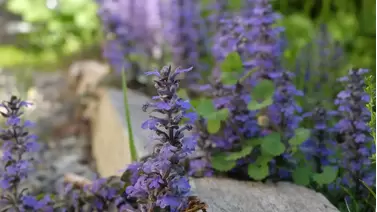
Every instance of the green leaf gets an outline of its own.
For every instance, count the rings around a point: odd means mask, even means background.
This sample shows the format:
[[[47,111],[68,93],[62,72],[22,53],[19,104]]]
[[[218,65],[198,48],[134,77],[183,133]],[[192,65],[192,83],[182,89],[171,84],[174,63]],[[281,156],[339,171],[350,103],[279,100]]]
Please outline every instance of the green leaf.
[[[263,151],[274,156],[278,156],[285,152],[285,147],[283,143],[281,141],[280,134],[276,132],[274,132],[262,138],[263,139],[262,142],[261,147]]]
[[[211,99],[201,99],[196,109],[200,116],[207,117],[216,112],[215,106],[214,105]]]
[[[229,110],[227,108],[223,108],[216,112],[216,118],[221,121],[224,121],[228,118],[229,114]]]
[[[220,154],[213,155],[211,159],[211,163],[213,168],[219,171],[223,171],[224,172],[228,171],[232,169],[236,166],[236,162],[235,161],[231,161],[224,159],[228,156],[224,153],[218,153]]]
[[[228,72],[237,73],[241,74],[243,71],[243,67],[241,58],[237,52],[233,52],[229,53],[221,64],[220,67],[222,72]]]
[[[237,152],[233,152],[229,154],[226,158],[226,160],[237,160],[245,157],[250,154],[253,149],[254,148],[250,145],[251,146],[246,146],[242,147],[242,150]]]
[[[208,132],[212,134],[216,133],[220,130],[221,126],[221,122],[220,120],[212,119],[208,119],[207,122],[207,128]]]
[[[307,166],[302,166],[304,167],[300,167],[296,168],[292,174],[292,176],[293,180],[296,184],[305,186],[309,184],[310,182],[311,171],[309,167]]]
[[[249,164],[248,167],[248,173],[249,177],[250,177],[255,180],[261,180],[266,178],[269,174],[269,169],[267,164],[260,165],[256,164]]]
[[[243,1],[241,0],[232,0],[231,2],[230,0],[227,6],[227,9],[231,11],[237,11],[241,10],[241,9],[243,5]]]
[[[257,110],[262,109],[267,107],[273,103],[273,99],[269,97],[269,98],[266,99],[260,103],[256,102],[258,101],[253,100],[249,102],[248,107],[249,110]]]
[[[338,174],[338,169],[334,167],[329,166],[325,166],[322,173],[317,173],[313,175],[313,180],[320,185],[325,185],[330,183],[334,181],[336,178]]]
[[[269,155],[260,155],[256,160],[254,164],[264,165],[268,165],[268,164],[273,158],[273,156]]]
[[[273,98],[272,97],[274,93],[275,87],[272,81],[268,80],[262,80],[252,89],[251,94],[252,99],[258,101],[263,101],[269,98]]]
[[[239,79],[239,75],[235,73],[227,72],[222,72],[221,75],[221,82],[226,85],[233,85],[237,83]]]
[[[295,130],[295,134],[288,142],[292,145],[297,146],[301,144],[308,139],[309,139],[310,135],[311,135],[311,131],[308,129],[303,128],[299,128]]]

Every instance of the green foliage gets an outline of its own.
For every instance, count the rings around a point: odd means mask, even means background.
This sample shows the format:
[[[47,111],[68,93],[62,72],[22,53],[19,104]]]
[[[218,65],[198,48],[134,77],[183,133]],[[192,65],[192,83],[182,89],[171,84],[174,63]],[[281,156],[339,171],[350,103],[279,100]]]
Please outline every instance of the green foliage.
[[[275,87],[272,81],[268,80],[262,80],[255,86],[251,92],[251,100],[248,105],[248,109],[252,110],[256,110],[264,108],[272,104],[273,102],[273,96],[275,89]]]
[[[371,76],[366,77],[366,91],[370,97],[370,101],[367,105],[368,110],[371,112],[371,119],[369,123],[369,127],[371,128],[371,133],[374,140],[375,142],[376,140],[376,130],[375,132],[376,126],[376,109],[375,111],[376,103],[376,89],[375,76],[371,75]],[[371,159],[375,164],[376,161],[376,154],[374,153]]]
[[[224,60],[220,65],[221,71],[221,80],[224,84],[228,84],[232,85],[236,83],[239,79],[240,76],[243,72],[243,66],[241,58],[237,52],[230,52]]]
[[[219,131],[221,127],[221,122],[226,120],[228,117],[229,113],[228,109],[224,108],[217,111],[211,99],[201,99],[199,103],[196,108],[196,111],[203,117],[207,120],[207,129],[209,133],[215,133]]]
[[[248,165],[248,173],[249,177],[250,177],[255,180],[262,180],[266,178],[269,174],[269,169],[268,164],[255,164],[253,163]]]
[[[262,180],[269,176],[269,168],[268,163],[273,157],[269,155],[260,155],[255,162],[248,165],[248,176],[255,180]]]
[[[309,166],[305,165],[306,166],[300,166],[295,169],[292,174],[292,176],[293,180],[296,184],[305,186],[309,185],[311,177],[312,172]]]
[[[370,97],[370,101],[367,105],[368,109],[371,113],[371,119],[369,123],[369,125],[372,130],[372,135],[375,141],[376,139],[376,131],[374,130],[376,127],[376,113],[375,109],[376,103],[376,89],[375,76],[371,75],[371,76],[366,77],[366,82],[367,86],[366,87],[366,91]]]
[[[338,174],[338,169],[334,167],[328,166],[324,166],[323,169],[322,173],[317,173],[312,176],[314,177],[312,177],[315,182],[320,185],[326,185],[331,183],[337,178]]]
[[[229,1],[227,5],[227,10],[232,11],[237,11],[241,10],[242,7],[244,2],[243,0],[231,0],[233,1]]]
[[[250,154],[253,149],[253,146],[251,145],[245,145],[247,146],[243,146],[241,150],[237,152],[231,152],[227,157],[226,155],[226,160],[235,161],[239,159],[243,158]]]
[[[283,143],[281,142],[281,138],[280,133],[276,132],[274,132],[262,138],[261,139],[261,146],[262,152],[268,153],[269,154],[273,156],[278,156],[285,152],[285,147]]]
[[[311,133],[309,129],[301,128],[297,128],[296,130],[295,128],[295,133],[293,137],[288,141],[291,145],[295,146],[299,146],[300,145],[309,138]]]
[[[237,160],[245,157],[251,153],[254,148],[257,144],[254,139],[250,139],[243,142],[241,146],[241,150],[239,151],[231,152],[226,156],[226,160],[232,161],[236,161]]]
[[[311,167],[307,164],[302,163],[302,160],[300,165],[293,171],[292,176],[294,182],[299,185],[308,186],[312,181],[321,186],[323,185],[327,185],[333,182],[338,176],[338,168],[327,166],[323,167],[323,171],[320,173],[316,173],[312,171]]]
[[[20,34],[16,37],[23,43],[18,46],[14,46],[12,52],[10,60],[4,61],[0,60],[0,66],[15,66],[22,64],[26,61],[30,65],[59,62],[62,56],[73,54],[80,51],[84,48],[93,45],[99,41],[100,31],[99,22],[96,15],[97,11],[97,6],[95,2],[90,0],[63,0],[59,1],[57,7],[53,9],[46,8],[46,0],[36,0],[32,1],[24,0],[9,0],[6,5],[8,10],[21,16],[25,22],[30,23],[33,29],[29,32]],[[9,51],[4,51],[0,46],[0,59],[4,56],[9,55]],[[31,56],[32,60],[28,57]]]
[[[128,134],[129,146],[131,155],[131,159],[132,161],[136,161],[138,158],[136,147],[135,145],[133,133],[131,121],[131,116],[129,108],[128,97],[128,90],[126,82],[127,82],[126,74],[126,70],[122,70],[122,86],[123,98],[125,117],[127,125]]]
[[[232,160],[227,160],[227,156],[226,153],[220,153],[213,155],[211,158],[211,163],[213,168],[219,171],[225,172],[230,170],[236,166],[236,161]]]

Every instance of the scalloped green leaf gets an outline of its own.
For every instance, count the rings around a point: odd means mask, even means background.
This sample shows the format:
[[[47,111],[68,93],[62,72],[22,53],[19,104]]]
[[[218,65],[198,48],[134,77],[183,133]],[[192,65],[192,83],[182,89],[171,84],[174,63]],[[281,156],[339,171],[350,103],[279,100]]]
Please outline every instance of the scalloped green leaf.
[[[261,155],[256,159],[255,164],[264,165],[268,165],[268,163],[274,158],[272,157],[274,156],[270,155],[263,154]]]
[[[218,118],[220,121],[224,121],[228,118],[229,114],[229,110],[226,108],[225,108],[218,110],[216,113],[217,120]]]
[[[211,115],[216,112],[216,109],[214,105],[212,100],[210,99],[201,99],[196,108],[196,110],[199,114],[200,115],[204,117],[207,117]]]
[[[248,173],[249,177],[250,177],[255,180],[262,180],[269,176],[269,169],[267,164],[257,165],[259,164],[249,164],[248,167]]]
[[[242,0],[231,0],[233,1],[229,1],[229,3],[227,5],[227,9],[231,11],[237,11],[241,10],[243,5],[244,5]]]
[[[309,139],[310,135],[311,135],[311,131],[308,129],[303,128],[299,128],[295,130],[295,134],[288,142],[292,145],[296,146],[300,145],[308,139]]]
[[[269,98],[272,98],[273,95],[275,90],[275,87],[273,82],[269,80],[262,80],[252,89],[251,94],[252,100],[261,101],[263,101]]]
[[[221,71],[224,72],[240,73],[240,75],[243,71],[243,64],[240,55],[236,52],[233,52],[229,53],[221,64],[220,67]]]
[[[262,151],[272,155],[273,156],[278,156],[284,153],[285,149],[286,149],[284,144],[281,141],[280,134],[276,132],[274,132],[262,138],[262,143],[261,145]]]
[[[233,85],[237,83],[239,79],[239,74],[228,72],[222,72],[221,75],[221,82],[225,85]]]
[[[292,176],[294,183],[295,183],[299,185],[307,186],[310,182],[310,178],[312,173],[311,172],[310,168],[307,166],[302,166],[298,167],[293,171]]]
[[[320,185],[324,185],[332,183],[337,177],[338,173],[338,168],[329,166],[325,166],[324,168],[323,166],[323,172],[321,173],[317,173],[312,176],[313,180]]]
[[[251,110],[259,110],[265,108],[269,106],[273,103],[273,99],[269,97],[270,98],[268,98],[261,102],[260,103],[254,100],[251,100],[248,104],[248,109]]]
[[[214,169],[220,171],[224,172],[228,171],[232,169],[236,166],[236,162],[234,161],[230,161],[225,159],[227,155],[224,153],[220,153],[215,155],[211,157],[211,164]]]
[[[245,157],[250,154],[253,149],[253,147],[251,146],[244,146],[241,151],[235,152],[230,153],[226,158],[226,160],[234,160],[234,161]]]
[[[207,122],[207,128],[208,132],[212,134],[216,133],[220,130],[221,126],[221,121],[216,119],[208,119]]]

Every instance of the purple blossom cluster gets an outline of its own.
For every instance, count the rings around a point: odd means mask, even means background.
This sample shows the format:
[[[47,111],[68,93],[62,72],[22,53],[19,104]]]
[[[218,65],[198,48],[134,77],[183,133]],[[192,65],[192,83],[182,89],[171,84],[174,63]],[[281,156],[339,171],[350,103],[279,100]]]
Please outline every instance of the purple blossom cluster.
[[[272,6],[269,0],[258,0],[252,1],[248,0],[244,16],[245,18],[246,39],[250,41],[245,47],[247,50],[250,56],[245,62],[245,66],[250,70],[256,68],[257,70],[253,76],[255,79],[271,79],[273,80],[280,77],[281,73],[281,68],[278,62],[281,55],[281,51],[279,39],[282,28],[273,26],[279,17],[279,15],[273,11]]]
[[[210,176],[214,173],[210,166],[211,154],[207,153],[225,152],[223,151],[230,152],[236,150],[240,150],[244,144],[248,139],[257,137],[261,135],[261,129],[256,118],[256,112],[248,110],[247,105],[250,99],[250,95],[246,91],[241,83],[230,86],[223,85],[220,81],[203,87],[205,92],[211,93],[213,98],[216,109],[220,110],[226,108],[229,112],[228,119],[224,122],[220,132],[215,134],[209,134],[206,127],[208,122],[202,118],[197,122],[197,128],[196,132],[198,137],[198,147],[205,152],[190,161],[190,174],[197,176],[203,175],[206,176]],[[250,162],[250,158],[243,158],[238,161],[238,166],[236,169]]]
[[[340,78],[339,81],[344,82],[346,87],[345,89],[339,93],[335,101],[341,116],[341,120],[336,124],[335,128],[340,133],[342,140],[340,145],[343,153],[340,167],[346,170],[340,180],[340,185],[350,188],[355,188],[357,196],[361,198],[367,195],[368,191],[360,181],[361,180],[367,185],[372,187],[375,186],[376,171],[374,165],[371,165],[371,157],[375,152],[375,142],[371,135],[371,130],[368,124],[371,117],[370,111],[367,109],[366,105],[370,100],[369,95],[364,91],[365,85],[364,78],[364,74],[369,71],[365,69],[350,69],[348,76]]]
[[[243,141],[260,136],[264,136],[269,131],[279,131],[283,136],[282,140],[286,145],[289,150],[287,140],[293,136],[293,132],[298,126],[301,119],[297,114],[301,112],[301,108],[296,104],[295,97],[303,94],[296,89],[292,82],[293,74],[282,69],[280,64],[281,46],[279,33],[283,30],[272,26],[278,17],[273,11],[268,0],[260,0],[246,3],[248,10],[241,16],[236,16],[230,19],[225,19],[221,20],[221,30],[213,47],[213,53],[217,61],[221,63],[230,52],[237,52],[240,56],[245,69],[244,75],[248,74],[252,69],[255,70],[253,75],[242,82],[240,82],[233,86],[223,86],[220,84],[205,86],[223,94],[218,96],[213,96],[217,109],[226,108],[229,110],[230,117],[222,129],[220,135],[204,136],[205,140],[211,140],[216,147],[215,150],[228,151],[239,149]],[[276,86],[272,104],[268,109],[266,114],[260,114],[259,111],[252,111],[248,110],[247,105],[251,99],[248,91],[250,84],[253,85],[262,79],[272,80]],[[279,157],[275,158],[270,163],[272,175],[278,175],[282,178],[289,177],[288,169],[276,169],[276,163],[282,160],[294,163],[292,156],[288,152]],[[257,115],[266,115],[270,121],[271,129],[267,130],[262,128],[258,125]],[[237,162],[239,166],[252,162],[258,153],[258,151],[253,151],[252,155]],[[198,173],[198,167],[208,167],[204,162],[200,163],[196,160],[191,164],[195,164],[194,173]],[[219,78],[221,72],[217,66],[214,72],[214,78]],[[244,126],[240,129],[233,126]],[[199,145],[206,142],[200,140]]]
[[[187,112],[191,107],[189,102],[178,97],[177,92],[179,85],[178,75],[189,71],[193,68],[185,69],[178,69],[173,71],[170,66],[162,68],[160,71],[149,72],[149,75],[157,76],[155,83],[158,95],[152,98],[157,102],[144,104],[143,111],[151,110],[150,119],[143,123],[142,128],[153,130],[156,136],[153,138],[156,143],[152,155],[146,159],[142,163],[136,162],[127,169],[130,171],[132,185],[127,187],[126,193],[129,198],[136,198],[138,201],[138,210],[143,211],[151,211],[157,209],[166,209],[170,211],[180,211],[188,207],[188,200],[190,192],[190,184],[183,164],[191,153],[195,150],[196,142],[193,137],[188,137],[183,134],[192,129],[192,125],[186,124],[180,127],[181,120],[188,119],[189,123],[193,123],[196,117],[194,113]]]
[[[298,128],[302,118],[302,117],[298,115],[302,112],[301,108],[296,102],[295,97],[302,96],[302,92],[296,89],[296,88],[292,82],[293,73],[285,71],[283,71],[278,78],[275,79],[275,93],[273,99],[273,104],[269,106],[268,111],[268,117],[272,126],[274,130],[280,132],[282,141],[285,145],[287,151],[281,155],[271,161],[271,175],[284,179],[290,178],[289,168],[296,163],[296,162],[292,154],[289,153],[290,146],[287,141],[294,135],[294,130]],[[276,167],[277,163],[279,163],[281,168]]]
[[[150,60],[153,55],[153,49],[156,42],[155,32],[151,25],[147,15],[148,12],[142,0],[137,1],[133,0],[126,1],[124,0],[102,0],[98,2],[99,7],[98,14],[101,19],[103,31],[105,36],[105,40],[103,44],[103,56],[110,64],[117,74],[123,71],[127,71],[128,75],[127,77],[130,82],[138,81],[138,77],[142,74],[141,72],[145,65],[145,63],[141,63],[140,59],[147,60]],[[137,62],[136,58],[139,59]]]
[[[320,24],[319,31],[313,41],[312,41],[302,48],[298,54],[298,57],[295,61],[295,73],[296,77],[295,82],[296,86],[303,90],[304,93],[311,98],[315,98],[310,102],[323,101],[328,101],[334,98],[341,89],[341,86],[336,86],[332,83],[339,77],[340,70],[344,69],[345,60],[344,49],[331,36],[331,35],[325,24]],[[310,108],[312,105],[306,102],[306,107]],[[322,90],[330,91],[332,92],[321,93]]]
[[[48,196],[40,200],[30,195],[27,189],[21,189],[21,183],[28,177],[28,173],[34,169],[32,164],[33,158],[30,157],[30,153],[35,152],[40,148],[36,140],[36,136],[29,133],[27,128],[33,125],[30,121],[24,121],[20,118],[23,114],[23,108],[28,106],[31,104],[21,100],[15,96],[12,96],[9,101],[2,101],[1,107],[5,111],[0,112],[3,117],[7,119],[5,124],[6,128],[1,130],[0,138],[3,144],[3,154],[1,164],[4,168],[0,173],[0,187],[2,191],[0,195],[0,208],[5,209],[8,211],[52,211],[51,207],[47,204],[51,201]]]
[[[206,34],[205,27],[200,16],[200,10],[196,1],[175,0],[171,0],[169,7],[171,8],[170,12],[169,22],[165,24],[167,28],[165,37],[167,38],[172,50],[173,63],[178,66],[179,65],[183,67],[190,67],[195,66],[200,72],[200,65],[199,56],[200,52],[199,43],[203,44],[201,45],[202,51],[206,51]],[[200,78],[200,74],[197,72],[190,72],[192,73],[187,73],[184,82],[196,82]]]
[[[335,130],[330,124],[330,122],[338,112],[325,109],[323,106],[316,106],[312,112],[305,113],[303,116],[312,119],[313,126],[310,138],[301,145],[300,147],[303,153],[305,153],[307,160],[314,162],[315,170],[318,173],[323,172],[322,167],[335,164],[335,157],[337,144],[335,140],[334,135]]]
[[[126,60],[125,56],[135,52],[136,50],[135,45],[135,41],[136,37],[133,28],[134,26],[131,20],[135,10],[135,0],[127,1],[117,0],[115,1],[103,0],[98,2],[100,6],[98,13],[100,18],[101,18],[103,30],[107,39],[105,42],[103,47],[104,51],[104,56],[118,73],[124,69],[127,70],[131,67],[130,61]]]
[[[273,10],[269,0],[257,0],[255,1],[246,1],[253,8],[245,12],[245,20],[247,33],[245,32],[247,39],[251,41],[245,46],[251,56],[244,63],[246,67],[250,70],[254,69],[253,80],[268,79],[273,81],[275,85],[275,93],[273,99],[273,104],[269,106],[267,114],[273,128],[282,134],[282,140],[288,150],[289,146],[287,142],[297,127],[302,118],[297,115],[302,111],[295,101],[295,97],[302,96],[302,92],[296,89],[292,81],[293,73],[283,70],[280,63],[282,51],[280,39],[280,35],[283,30],[282,28],[273,26],[279,17]],[[271,175],[278,175],[282,178],[289,177],[288,171],[284,168],[280,169],[276,168],[276,163],[280,162],[275,160],[284,160],[290,163],[294,162],[292,156],[287,152],[271,161]]]

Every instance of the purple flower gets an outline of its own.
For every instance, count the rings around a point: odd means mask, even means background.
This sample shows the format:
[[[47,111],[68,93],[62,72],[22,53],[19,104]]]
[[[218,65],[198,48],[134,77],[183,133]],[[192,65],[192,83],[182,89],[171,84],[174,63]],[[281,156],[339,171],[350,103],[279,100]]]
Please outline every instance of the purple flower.
[[[355,189],[356,195],[361,198],[365,197],[368,193],[367,189],[361,184],[359,180],[363,180],[369,186],[375,186],[375,167],[370,165],[370,158],[375,151],[375,143],[370,133],[371,129],[368,125],[371,115],[366,106],[370,98],[364,90],[365,86],[364,77],[363,75],[368,72],[368,70],[362,69],[350,69],[348,76],[341,78],[338,80],[345,83],[345,89],[339,93],[335,101],[342,119],[334,126],[341,137],[341,146],[343,154],[341,166],[345,171],[342,177],[343,179],[343,186]]]
[[[337,146],[333,134],[334,130],[329,124],[329,122],[334,115],[336,115],[336,111],[329,111],[324,108],[320,106],[314,109],[313,112],[307,113],[303,116],[308,117],[312,120],[314,125],[312,131],[311,137],[301,145],[301,149],[306,155],[307,161],[313,161],[316,168],[316,172],[322,172],[322,166],[326,166],[334,164],[334,157]]]
[[[254,1],[248,0],[246,6],[245,5],[246,10],[244,14],[245,29],[246,29],[245,35],[246,39],[250,41],[246,44],[245,49],[250,56],[247,61],[244,62],[249,71],[256,67],[257,70],[253,76],[255,79],[275,79],[281,76],[281,71],[278,62],[280,62],[281,50],[279,36],[282,31],[282,28],[272,26],[279,17],[273,10],[269,0],[256,0]]]
[[[187,124],[180,127],[181,121],[185,118],[189,118],[187,110],[190,108],[189,102],[178,97],[176,93],[179,87],[179,81],[176,77],[181,73],[189,72],[192,69],[178,69],[174,71],[169,67],[165,67],[157,72],[153,72],[158,78],[155,82],[158,96],[154,97],[157,102],[145,104],[143,107],[144,112],[151,108],[150,119],[144,123],[153,123],[151,124],[142,124],[156,133],[159,142],[154,148],[154,152],[141,163],[132,164],[127,170],[131,177],[131,185],[126,188],[126,193],[129,198],[137,198],[139,205],[139,210],[152,210],[160,208],[164,208],[173,211],[178,211],[186,208],[190,189],[190,185],[183,164],[195,148],[196,143],[192,137],[185,137],[185,132],[192,129],[192,126]]]
[[[98,14],[101,20],[106,40],[103,45],[103,55],[109,62],[112,67],[117,73],[121,73],[121,71],[127,71],[128,75],[128,80],[136,80],[140,72],[140,65],[134,61],[132,57],[136,55],[146,57],[148,57],[153,45],[154,39],[151,31],[147,25],[146,14],[146,7],[144,7],[143,0],[134,1],[136,0],[102,0],[104,1],[97,2],[99,6]]]
[[[179,65],[185,67],[195,67],[197,71],[203,68],[200,64],[199,57],[202,52],[198,49],[201,42],[203,48],[202,51],[206,52],[207,48],[206,37],[205,26],[204,26],[200,16],[199,5],[194,2],[196,1],[175,0],[171,0],[169,5],[171,9],[168,13],[170,14],[169,21],[167,24],[167,29],[165,36],[172,48],[173,63],[178,66]],[[199,72],[190,72],[185,75],[184,82],[187,83],[196,82],[200,77]]]
[[[30,105],[30,103],[21,100],[15,96],[12,96],[9,101],[3,101],[0,106],[6,111],[4,112],[0,112],[3,117],[7,118],[6,123],[7,128],[1,130],[0,138],[3,142],[2,150],[4,151],[2,159],[3,165],[3,169],[0,173],[0,185],[3,193],[0,196],[1,208],[5,207],[9,207],[9,210],[30,210],[39,211],[43,209],[46,211],[52,211],[47,208],[48,199],[44,199],[38,202],[34,197],[28,195],[27,191],[19,191],[19,184],[28,177],[29,172],[32,171],[32,163],[31,165],[32,158],[28,157],[25,153],[28,153],[38,151],[39,147],[38,143],[36,143],[36,137],[28,134],[27,127],[31,125],[29,121],[24,122],[20,119],[23,114],[22,109]]]

